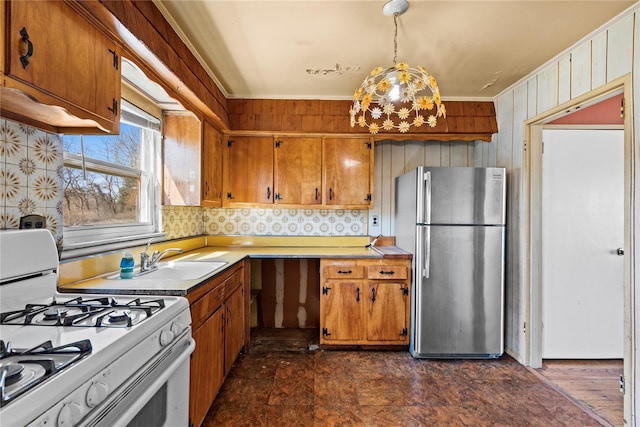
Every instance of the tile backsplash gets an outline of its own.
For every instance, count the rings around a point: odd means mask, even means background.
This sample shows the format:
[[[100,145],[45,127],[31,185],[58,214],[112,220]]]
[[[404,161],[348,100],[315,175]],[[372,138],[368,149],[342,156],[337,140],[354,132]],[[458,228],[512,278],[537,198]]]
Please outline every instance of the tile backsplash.
[[[205,233],[209,235],[261,235],[296,236],[359,236],[366,235],[367,210],[338,210],[316,209],[259,209],[205,208],[203,215]]]
[[[47,225],[60,247],[63,241],[63,153],[61,135],[46,132],[0,117],[0,229],[18,228],[21,217],[30,214],[38,214],[46,217]],[[368,210],[284,209],[251,209],[207,208],[187,206],[162,206],[162,228],[168,239],[174,239],[202,235],[250,235],[315,236],[361,236],[367,233]]]
[[[62,232],[63,222],[62,209],[63,197],[62,170],[63,160],[61,139],[59,135],[46,132],[2,118],[0,118],[0,228],[19,228],[20,217],[31,214],[45,215],[47,227],[52,233],[58,245],[62,244]]]

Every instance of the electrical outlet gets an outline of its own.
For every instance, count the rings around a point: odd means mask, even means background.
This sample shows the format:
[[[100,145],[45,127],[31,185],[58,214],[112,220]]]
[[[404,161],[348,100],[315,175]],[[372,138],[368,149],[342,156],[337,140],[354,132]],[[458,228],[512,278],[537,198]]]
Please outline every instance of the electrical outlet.
[[[369,235],[374,236],[381,234],[381,227],[379,215],[375,214],[369,216]]]

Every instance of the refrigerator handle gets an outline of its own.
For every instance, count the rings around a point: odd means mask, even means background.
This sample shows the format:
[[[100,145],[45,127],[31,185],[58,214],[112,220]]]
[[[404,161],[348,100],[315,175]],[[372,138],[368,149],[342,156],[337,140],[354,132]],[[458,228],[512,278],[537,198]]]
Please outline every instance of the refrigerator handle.
[[[418,182],[417,201],[417,223],[428,224],[431,222],[431,176],[430,171],[425,171],[420,178],[420,182]]]
[[[423,227],[424,239],[424,245],[425,251],[424,249],[423,270],[423,277],[427,279],[429,278],[430,270],[430,263],[431,241],[430,234],[431,226]]]

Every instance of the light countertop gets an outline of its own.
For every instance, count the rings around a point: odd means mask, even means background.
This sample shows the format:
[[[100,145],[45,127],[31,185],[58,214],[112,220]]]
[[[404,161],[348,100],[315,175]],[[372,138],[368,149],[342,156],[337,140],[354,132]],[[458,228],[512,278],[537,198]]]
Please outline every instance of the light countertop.
[[[210,261],[223,261],[227,264],[206,275],[193,280],[144,279],[144,276],[133,280],[119,279],[107,279],[114,271],[87,279],[68,283],[61,278],[58,291],[64,292],[114,294],[135,294],[177,295],[184,296],[196,288],[205,281],[224,271],[245,258],[386,258],[407,258],[411,255],[393,246],[389,247],[339,246],[248,246],[204,246],[189,250],[183,254],[165,259],[172,260],[205,262]]]

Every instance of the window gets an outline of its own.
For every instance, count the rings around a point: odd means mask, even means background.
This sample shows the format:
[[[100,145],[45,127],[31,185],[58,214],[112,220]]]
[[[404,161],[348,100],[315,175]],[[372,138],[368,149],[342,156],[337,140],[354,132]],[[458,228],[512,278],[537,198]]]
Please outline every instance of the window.
[[[147,237],[159,231],[159,171],[160,121],[123,100],[121,118],[120,135],[63,135],[64,160],[63,175],[64,190],[63,207],[64,229],[64,250]]]

